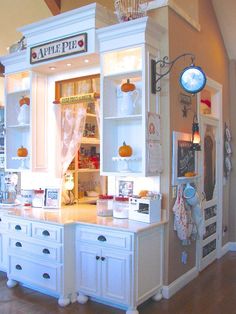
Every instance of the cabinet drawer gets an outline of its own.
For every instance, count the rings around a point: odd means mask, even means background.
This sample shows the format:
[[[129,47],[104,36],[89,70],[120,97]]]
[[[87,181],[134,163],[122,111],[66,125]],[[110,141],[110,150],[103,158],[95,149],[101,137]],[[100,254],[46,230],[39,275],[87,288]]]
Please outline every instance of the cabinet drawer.
[[[53,261],[59,263],[63,262],[62,261],[62,247],[57,245],[50,245],[50,243],[41,244],[37,243],[30,242],[23,240],[13,238],[9,238],[9,247],[10,251],[14,254],[20,254],[24,255],[24,254],[28,255],[32,258],[39,258],[43,260],[44,261]]]
[[[132,249],[132,235],[128,233],[121,232],[115,231],[111,231],[100,228],[92,228],[80,227],[81,226],[77,227],[76,234],[77,240],[93,244],[101,245],[104,247],[109,247],[125,249],[130,250]]]
[[[30,236],[31,236],[31,223],[29,221],[23,220],[19,220],[8,218],[7,219],[7,227],[8,231],[13,232],[19,234]]]
[[[6,219],[3,213],[0,213],[0,232],[7,229],[7,224]]]
[[[60,283],[61,281],[61,267],[56,267],[43,265],[29,261],[25,259],[13,256],[9,256],[9,264],[8,277],[19,281],[25,283],[32,284],[30,285],[35,286],[56,292],[60,293],[61,287]]]
[[[32,237],[34,238],[46,240],[53,241],[60,243],[62,242],[62,228],[54,225],[37,223],[32,223]]]

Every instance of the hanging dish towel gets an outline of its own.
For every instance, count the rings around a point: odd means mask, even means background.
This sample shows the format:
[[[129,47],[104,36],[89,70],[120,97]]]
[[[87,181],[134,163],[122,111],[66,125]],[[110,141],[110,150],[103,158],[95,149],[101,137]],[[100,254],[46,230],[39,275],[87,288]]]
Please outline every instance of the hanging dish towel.
[[[186,242],[187,241],[189,237],[188,220],[187,212],[186,211],[183,196],[183,187],[182,185],[178,185],[177,192],[177,196],[173,209],[174,215],[175,213],[174,224],[174,229],[177,233],[178,238],[182,241]]]

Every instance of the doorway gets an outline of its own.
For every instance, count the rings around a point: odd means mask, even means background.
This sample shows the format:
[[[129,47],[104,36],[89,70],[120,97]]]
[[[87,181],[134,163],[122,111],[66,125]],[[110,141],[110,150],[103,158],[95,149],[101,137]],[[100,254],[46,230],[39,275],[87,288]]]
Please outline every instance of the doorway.
[[[222,132],[222,86],[209,78],[206,88],[199,96],[199,103],[201,142],[201,146],[202,152],[198,155],[200,156],[199,161],[200,182],[199,190],[202,195],[202,206],[205,223],[205,233],[202,238],[197,241],[197,267],[200,272],[216,259],[221,257],[222,241],[222,209],[223,171],[223,152],[222,147],[223,143]],[[207,98],[210,104],[208,112],[203,111],[201,105],[204,109],[204,102]]]

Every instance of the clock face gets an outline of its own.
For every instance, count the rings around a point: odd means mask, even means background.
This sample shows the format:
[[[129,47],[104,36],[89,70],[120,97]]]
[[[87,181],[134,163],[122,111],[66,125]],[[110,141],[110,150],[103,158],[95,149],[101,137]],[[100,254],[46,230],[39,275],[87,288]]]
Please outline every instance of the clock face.
[[[185,91],[193,94],[197,93],[202,90],[205,86],[206,82],[206,77],[204,73],[201,69],[200,67],[191,66],[186,68],[182,71],[182,72],[180,76],[180,83],[182,87]]]

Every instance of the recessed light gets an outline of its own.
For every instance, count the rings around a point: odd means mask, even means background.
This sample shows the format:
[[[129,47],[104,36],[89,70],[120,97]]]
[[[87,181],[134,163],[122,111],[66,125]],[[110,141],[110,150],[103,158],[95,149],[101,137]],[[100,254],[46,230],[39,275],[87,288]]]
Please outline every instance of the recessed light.
[[[72,64],[71,63],[67,63],[67,65],[69,68]]]
[[[54,70],[57,68],[53,66],[50,66],[49,69],[53,71]]]
[[[87,59],[84,60],[85,63],[89,63],[89,60]]]

